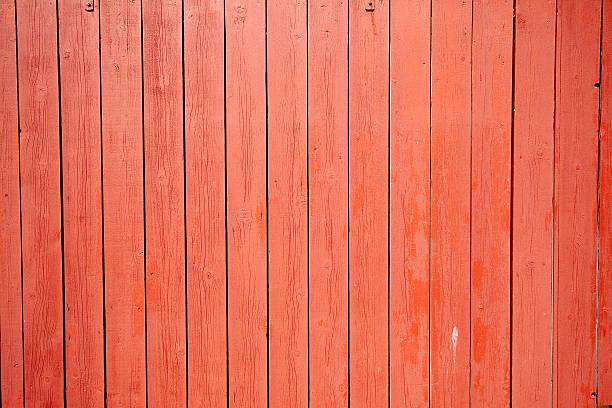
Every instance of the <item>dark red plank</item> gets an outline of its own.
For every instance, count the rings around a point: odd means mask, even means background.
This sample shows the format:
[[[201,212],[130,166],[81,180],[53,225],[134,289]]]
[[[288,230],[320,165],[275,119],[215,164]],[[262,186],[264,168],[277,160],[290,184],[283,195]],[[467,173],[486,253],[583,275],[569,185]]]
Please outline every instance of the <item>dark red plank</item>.
[[[312,0],[308,4],[308,74],[309,98],[308,102],[309,184],[309,267],[310,313],[310,398],[312,407],[346,407],[348,403],[348,172],[348,64],[347,1]]]
[[[24,368],[26,406],[64,406],[63,321],[62,268],[60,166],[59,103],[56,6],[55,2],[37,2],[18,0],[17,4],[18,58],[21,141],[20,145],[22,216]]]
[[[99,24],[98,7],[88,12],[84,3],[78,0],[59,0],[58,5],[61,90],[63,173],[64,247],[66,395],[67,406],[74,407],[81,406],[100,407],[104,406],[104,346],[102,260],[102,216],[100,118]]]
[[[148,402],[150,406],[181,407],[186,405],[186,344],[184,206],[183,122],[182,45],[182,3],[175,0],[142,1],[143,25],[144,126],[145,169],[146,265],[147,349]]]
[[[550,407],[552,403],[551,383],[552,375],[552,261],[552,218],[554,136],[555,36],[555,1],[519,0],[516,4],[515,97],[513,169],[513,197],[512,322],[512,403],[517,406]]]
[[[223,1],[187,0],[184,4],[185,65],[186,175],[186,204],[188,287],[187,298],[188,302],[189,380],[189,405],[199,407],[224,407],[227,399],[226,327],[225,177],[224,88],[224,18]]]
[[[0,228],[3,232],[2,242],[0,248],[0,405],[8,407],[23,407],[23,359],[21,261],[20,197],[19,151],[16,44],[15,5],[13,0],[1,0],[0,5]]]
[[[432,194],[431,304],[431,406],[468,406],[470,386],[470,178],[471,122],[470,103],[472,1],[452,0],[432,2],[432,89],[431,150]]]
[[[612,292],[612,132],[612,8],[612,4],[603,2],[603,19],[602,46],[601,54],[602,62],[600,99],[601,105],[599,180],[600,191],[599,204],[599,232],[600,236],[599,251],[599,295],[598,358],[598,399],[600,405],[612,405],[612,346]]]
[[[306,3],[298,0],[270,0],[267,5],[268,39],[267,63],[269,80],[268,85],[268,154],[269,224],[269,310],[270,335],[269,339],[270,385],[269,390],[270,406],[287,407],[308,407],[308,334],[307,191],[307,181],[306,66]]]
[[[472,121],[471,228],[471,407],[509,406],[510,401],[510,203],[512,99],[513,17],[513,2],[509,0],[496,0],[492,1],[474,0],[472,52]]]
[[[350,402],[352,407],[388,407],[388,193],[388,158],[389,140],[388,136],[389,58],[389,2],[380,0],[372,0],[373,11],[366,10],[368,4],[364,2],[349,3],[349,206],[350,221],[349,238],[350,254],[349,258],[350,356]]]
[[[267,231],[266,196],[266,146],[265,3],[258,0],[227,0],[225,4],[226,10],[226,69],[227,161],[228,289],[229,387],[230,407],[266,406],[267,402]]]
[[[144,407],[146,398],[144,274],[144,230],[142,96],[141,31],[140,2],[104,0],[100,4],[102,113],[103,178],[104,200],[104,250],[106,317],[106,333],[107,407]]]
[[[555,239],[555,311],[554,324],[555,328],[553,365],[554,373],[554,405],[558,407],[582,407],[593,406],[594,400],[591,394],[595,391],[596,285],[597,173],[599,105],[599,89],[593,85],[599,81],[599,69],[601,2],[576,2],[569,0],[558,0],[557,27],[555,165]]]
[[[390,243],[391,247],[390,298],[390,401],[392,407],[427,407],[429,402],[429,303],[430,177],[430,37],[431,9],[429,0],[391,2],[391,37],[390,41],[391,53],[391,119],[391,164]]]

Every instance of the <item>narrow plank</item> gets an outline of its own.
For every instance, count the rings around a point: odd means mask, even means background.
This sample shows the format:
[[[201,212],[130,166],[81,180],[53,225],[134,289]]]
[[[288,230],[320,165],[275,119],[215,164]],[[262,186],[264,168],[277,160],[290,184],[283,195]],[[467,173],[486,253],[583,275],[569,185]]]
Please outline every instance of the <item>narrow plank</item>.
[[[312,407],[346,407],[348,403],[348,170],[348,61],[348,5],[346,1],[312,0],[308,2],[308,133],[309,211],[310,371],[310,399]]]
[[[68,407],[86,406],[99,407],[104,406],[104,343],[103,312],[101,154],[100,125],[99,17],[97,5],[93,11],[86,11],[84,2],[77,0],[60,0],[58,4],[61,102],[62,122],[64,242],[65,337],[66,403]]]
[[[471,407],[509,406],[510,401],[510,276],[511,144],[512,113],[513,2],[509,0],[474,0],[473,9],[472,70],[472,100],[471,247]]]
[[[390,289],[390,402],[392,407],[427,407],[429,403],[429,293],[430,285],[429,266],[430,234],[430,43],[431,5],[429,0],[390,2],[391,25],[390,52],[391,98],[390,123],[391,127],[390,234]]]
[[[226,65],[227,167],[228,290],[229,392],[230,407],[257,406],[267,406],[267,220],[266,197],[266,117],[265,2],[257,0],[226,0],[225,5],[226,9]]]
[[[268,147],[269,231],[269,288],[270,406],[279,407],[308,407],[308,330],[307,193],[307,142],[306,105],[307,101],[306,54],[306,3],[300,0],[269,0],[267,8],[268,35],[267,39],[268,95]]]
[[[185,9],[184,32],[185,38],[184,61],[185,65],[186,177],[187,266],[188,334],[189,344],[188,361],[189,406],[197,407],[218,407],[225,406],[227,399],[226,304],[225,183],[224,70],[224,1],[187,0],[184,4]]]
[[[107,407],[145,407],[146,398],[145,324],[144,225],[142,103],[141,30],[140,2],[125,0],[102,0],[100,4],[102,115],[103,178],[104,200],[104,265],[105,271]]]
[[[593,85],[599,82],[599,66],[601,2],[575,2],[567,0],[559,0],[557,23],[555,166],[555,213],[554,226],[555,252],[554,263],[555,278],[553,382],[554,390],[553,404],[557,407],[586,407],[594,404],[591,393],[595,391],[596,281],[597,172],[599,101],[599,89]]]
[[[431,260],[431,406],[468,406],[470,383],[470,208],[471,90],[470,86],[471,66],[470,54],[471,42],[472,1],[446,0],[432,3],[432,58],[431,181],[432,185]]]
[[[175,0],[142,1],[143,29],[144,121],[145,175],[146,302],[147,314],[147,354],[148,404],[154,406],[173,406],[181,407],[186,405],[186,346],[184,200],[182,45],[182,2]]]
[[[36,2],[17,0],[17,27],[21,141],[20,146],[22,217],[23,302],[25,406],[64,406],[63,319],[60,166],[59,104],[56,2]]]
[[[513,167],[512,254],[512,403],[517,406],[550,407],[552,403],[551,381],[552,377],[552,265],[553,261],[552,242],[554,131],[555,42],[555,24],[556,12],[555,1],[518,0],[516,4],[515,73],[514,87],[515,99]]]
[[[612,347],[608,347],[612,342],[612,180],[612,96],[611,92],[612,80],[612,4],[603,2],[603,19],[602,46],[601,55],[602,59],[601,86],[600,160],[599,165],[600,170],[599,223],[600,233],[599,254],[599,290],[598,363],[598,396],[600,405],[612,405]]]
[[[19,150],[16,45],[15,5],[13,0],[0,0],[0,227],[3,232],[2,244],[0,247],[0,406],[23,407],[23,360],[22,311],[21,258]]]
[[[350,368],[350,404],[354,407],[388,407],[388,401],[388,175],[388,151],[389,147],[388,126],[389,68],[389,2],[382,0],[372,0],[375,11],[367,11],[365,2],[349,3],[349,216],[349,248]]]

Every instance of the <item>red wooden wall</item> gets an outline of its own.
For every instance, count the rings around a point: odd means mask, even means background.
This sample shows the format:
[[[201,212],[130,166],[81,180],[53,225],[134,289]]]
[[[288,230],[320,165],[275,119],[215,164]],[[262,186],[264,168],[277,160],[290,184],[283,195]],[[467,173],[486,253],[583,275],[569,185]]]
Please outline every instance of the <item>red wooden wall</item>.
[[[3,407],[420,407],[593,407],[612,404],[612,1],[601,0],[0,0],[0,399]]]

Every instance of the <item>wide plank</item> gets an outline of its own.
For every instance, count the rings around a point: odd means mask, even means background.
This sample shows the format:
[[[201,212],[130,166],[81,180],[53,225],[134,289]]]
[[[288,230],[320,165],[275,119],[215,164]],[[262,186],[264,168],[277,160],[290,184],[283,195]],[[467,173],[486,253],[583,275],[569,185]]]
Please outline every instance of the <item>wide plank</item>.
[[[20,127],[20,157],[22,220],[24,371],[25,405],[59,407],[64,405],[64,371],[63,290],[61,181],[59,92],[56,3],[48,1],[34,2],[26,0],[17,0],[17,29]]]
[[[104,260],[105,282],[107,407],[144,407],[146,402],[145,319],[144,228],[143,142],[141,40],[141,13],[140,2],[128,0],[101,0],[100,5],[100,30],[102,117],[104,236]]]

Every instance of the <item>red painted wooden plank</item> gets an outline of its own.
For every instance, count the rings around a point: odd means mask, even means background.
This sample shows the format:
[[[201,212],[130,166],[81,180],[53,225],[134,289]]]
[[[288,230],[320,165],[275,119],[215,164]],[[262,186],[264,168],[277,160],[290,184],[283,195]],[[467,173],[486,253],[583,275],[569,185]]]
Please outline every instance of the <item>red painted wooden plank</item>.
[[[313,0],[308,2],[308,82],[309,90],[308,110],[309,122],[308,126],[309,216],[310,362],[310,398],[312,407],[346,407],[348,403],[348,172],[348,81],[347,49],[348,45],[348,6],[346,1]]]
[[[349,249],[350,367],[350,402],[353,407],[388,407],[388,248],[388,118],[389,76],[388,53],[389,23],[388,2],[383,0],[371,0],[375,11],[367,11],[368,2],[349,2],[349,215]]]
[[[145,164],[146,274],[148,404],[154,406],[186,406],[186,362],[184,198],[182,67],[182,3],[178,1],[153,0],[142,2],[143,24],[144,127]]]
[[[231,407],[255,406],[267,406],[267,269],[266,156],[265,3],[258,0],[229,0],[225,2],[226,12],[226,71],[227,159],[228,289],[229,390]]]
[[[67,406],[83,406],[100,407],[104,405],[104,352],[102,258],[102,220],[100,114],[99,27],[98,8],[88,12],[84,3],[78,0],[58,0],[61,103],[62,121],[64,238],[64,254],[66,393]]]
[[[512,403],[517,406],[550,407],[552,403],[551,383],[552,375],[552,238],[553,161],[554,151],[555,16],[555,1],[519,0],[516,4],[514,147],[513,156],[513,196],[512,323]]]
[[[308,407],[308,325],[307,198],[307,178],[306,69],[306,3],[299,0],[270,0],[267,5],[268,37],[267,65],[268,69],[268,135],[269,243],[269,286],[270,406],[281,407]]]
[[[140,2],[104,0],[100,2],[102,110],[103,180],[104,198],[104,249],[106,320],[107,407],[144,407],[146,398],[144,271],[144,222],[142,105],[141,28]]]
[[[17,82],[15,8],[13,0],[1,0],[0,5],[0,228],[3,232],[2,242],[0,248],[0,405],[8,407],[23,407],[23,359],[21,261],[20,199],[19,150]]]
[[[431,9],[429,0],[391,2],[391,40],[391,90],[391,164],[390,243],[391,247],[390,298],[390,401],[392,407],[427,407],[429,402],[429,291],[430,287],[429,264],[430,234],[430,37]]]
[[[600,159],[599,165],[600,169],[599,226],[600,230],[599,257],[599,318],[598,337],[598,396],[600,405],[612,405],[612,346],[612,293],[612,134],[612,13],[612,5],[608,2],[603,5],[602,55],[601,90]]]
[[[23,283],[23,303],[25,402],[27,406],[63,406],[64,400],[62,268],[61,225],[60,161],[58,63],[57,54],[56,7],[55,2],[35,2],[18,0],[17,7],[19,92],[20,103],[21,131],[20,155],[21,169]]]
[[[474,0],[473,9],[472,70],[472,123],[471,244],[471,407],[509,406],[510,401],[510,206],[512,94],[513,22],[513,2],[509,0],[484,1]]]
[[[593,85],[599,81],[600,22],[601,14],[600,2],[576,2],[568,0],[559,0],[557,22],[557,62],[555,169],[555,219],[554,223],[555,257],[555,321],[554,354],[553,359],[554,405],[558,407],[586,407],[594,404],[591,394],[595,389],[596,239],[597,209],[597,174],[599,90]]]
[[[223,1],[188,0],[184,3],[185,9],[184,31],[185,39],[185,60],[186,180],[188,295],[189,383],[189,405],[199,407],[222,407],[227,401],[226,326],[225,177],[224,84],[224,16]]]
[[[470,109],[471,91],[470,87],[471,65],[470,59],[472,8],[471,1],[447,0],[432,3],[432,124],[431,149],[432,195],[431,302],[431,406],[468,406],[470,382],[470,156],[471,116]]]

